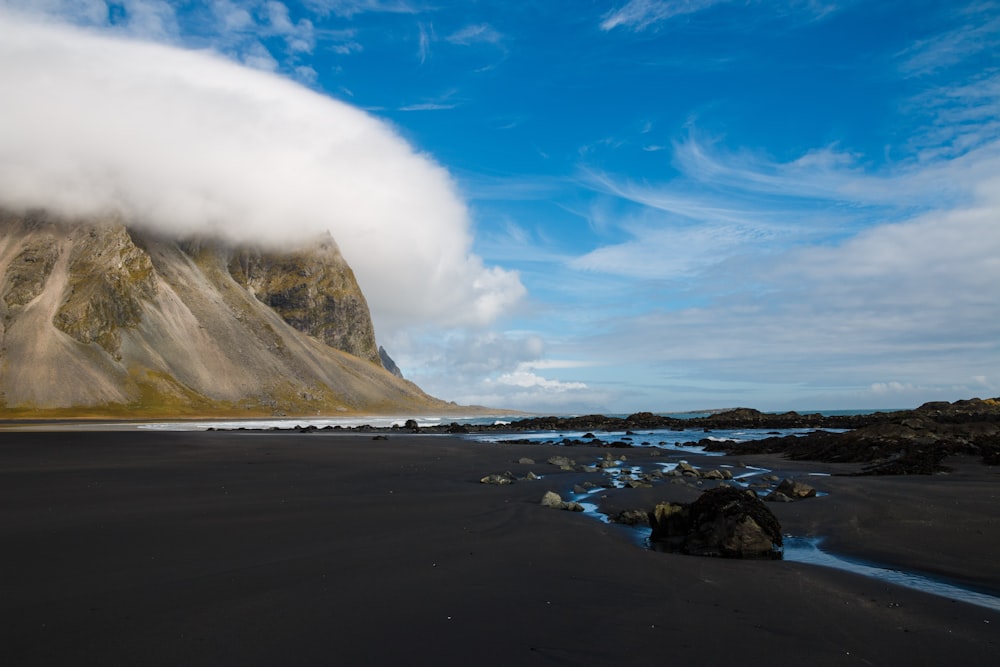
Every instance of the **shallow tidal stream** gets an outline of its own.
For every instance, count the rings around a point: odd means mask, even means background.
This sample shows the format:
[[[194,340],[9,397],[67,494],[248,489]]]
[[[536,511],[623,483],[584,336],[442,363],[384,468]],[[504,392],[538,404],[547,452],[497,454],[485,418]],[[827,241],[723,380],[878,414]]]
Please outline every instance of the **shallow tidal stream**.
[[[802,537],[785,535],[783,539],[782,560],[836,569],[954,600],[971,604],[1000,612],[1000,597],[956,585],[946,580],[917,572],[900,570],[869,562],[839,556],[821,549],[823,537]],[[610,524],[610,518],[599,511],[597,504],[587,500],[588,496],[601,491],[605,487],[598,487],[585,493],[572,494],[571,499],[579,503],[584,509],[584,514]],[[631,465],[603,469],[604,473],[610,478],[610,485],[619,488],[623,487],[623,477],[637,477],[643,473],[640,467]],[[735,476],[732,481],[747,489],[753,477],[772,472],[762,468],[754,468],[746,473]],[[648,527],[633,527],[631,531],[637,543],[645,548],[653,548],[649,539],[651,531]],[[677,464],[658,464],[666,472],[674,468]]]

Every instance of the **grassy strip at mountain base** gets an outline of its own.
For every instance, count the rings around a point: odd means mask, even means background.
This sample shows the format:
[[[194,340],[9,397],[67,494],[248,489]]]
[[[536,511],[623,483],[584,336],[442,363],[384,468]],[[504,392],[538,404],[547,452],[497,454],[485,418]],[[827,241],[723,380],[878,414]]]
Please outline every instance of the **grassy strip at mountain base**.
[[[384,402],[368,405],[350,405],[337,398],[325,387],[297,387],[287,383],[237,401],[215,400],[192,390],[165,373],[148,369],[133,369],[130,375],[130,384],[136,399],[127,403],[106,403],[97,405],[44,408],[27,405],[8,407],[0,402],[0,420],[13,421],[78,420],[84,421],[107,420],[234,418],[312,417],[387,414],[415,411],[442,413],[452,410],[464,414],[468,411],[456,405],[433,401],[400,405]]]

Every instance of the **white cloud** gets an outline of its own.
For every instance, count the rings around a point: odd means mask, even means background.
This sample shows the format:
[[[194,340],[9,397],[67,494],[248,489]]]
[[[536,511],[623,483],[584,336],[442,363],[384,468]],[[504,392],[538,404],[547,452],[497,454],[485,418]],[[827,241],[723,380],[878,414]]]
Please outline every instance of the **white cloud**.
[[[0,203],[10,207],[47,207],[66,214],[97,214],[114,209],[148,225],[177,234],[218,234],[237,240],[280,243],[330,230],[357,274],[382,334],[406,325],[488,323],[524,295],[517,274],[486,266],[471,252],[470,216],[447,171],[411,147],[386,124],[353,107],[315,93],[285,79],[244,68],[210,54],[89,33],[78,28],[30,23],[0,10],[0,86],[16,93],[0,104]]]
[[[603,31],[610,31],[617,27],[622,27],[640,31],[644,30],[652,25],[676,16],[698,12],[727,0],[630,0],[625,5],[606,14],[600,26]]]
[[[332,14],[348,18],[362,13],[375,12],[413,14],[419,11],[415,3],[402,0],[304,0],[304,4],[321,16]]]
[[[501,42],[503,37],[498,31],[488,24],[473,24],[465,27],[457,31],[446,38],[451,43],[462,45],[469,45],[479,43],[497,44]]]
[[[871,393],[878,395],[903,394],[916,392],[921,389],[909,383],[903,383],[894,381],[888,382],[879,382],[871,384]]]
[[[915,76],[928,75],[962,62],[970,57],[996,48],[997,40],[1000,35],[1000,17],[995,4],[987,2],[974,7],[947,7],[955,16],[940,16],[935,18],[939,21],[948,22],[952,19],[958,19],[959,24],[941,32],[928,39],[917,41],[896,55],[900,60],[900,69],[906,74]]]
[[[562,392],[587,389],[587,384],[580,382],[565,382],[547,379],[530,371],[521,369],[501,375],[493,382],[500,385],[508,385],[523,388],[539,388],[551,392]]]
[[[737,4],[745,6],[761,6],[778,17],[791,12],[796,12],[810,18],[821,18],[836,10],[838,6],[851,0],[744,0],[738,3],[733,0],[629,0],[626,4],[605,14],[600,26],[603,31],[610,31],[619,27],[639,32],[658,24],[682,16],[698,13],[721,4]],[[738,27],[744,30],[748,27],[742,20]]]
[[[431,49],[430,45],[433,37],[433,25],[421,23],[418,26],[418,38],[419,42],[418,51],[418,58],[421,64],[425,64],[430,55]]]

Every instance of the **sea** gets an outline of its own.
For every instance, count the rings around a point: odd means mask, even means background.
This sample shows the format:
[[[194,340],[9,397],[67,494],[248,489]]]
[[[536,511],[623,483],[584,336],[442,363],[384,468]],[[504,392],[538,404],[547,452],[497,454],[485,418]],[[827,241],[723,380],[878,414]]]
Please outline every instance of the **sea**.
[[[292,429],[310,427],[321,429],[329,427],[354,428],[366,426],[380,428],[402,427],[408,420],[414,420],[421,428],[448,425],[454,423],[472,426],[483,425],[502,426],[532,416],[523,414],[457,417],[452,415],[331,417],[153,422],[134,424],[131,429],[170,431],[235,430],[239,429],[254,430]],[[705,439],[740,442],[775,436],[800,435],[811,432],[816,429],[718,429],[706,430],[702,425],[688,429],[642,429],[634,432],[616,431],[600,431],[593,434],[605,441],[622,441],[636,447],[650,447],[695,453],[705,452],[698,442]],[[514,434],[495,431],[462,434],[462,438],[481,443],[494,443],[512,439],[536,442],[558,442],[583,438],[588,433],[573,430],[557,431],[541,430],[537,431],[519,431]],[[655,413],[683,420],[710,416],[723,410],[694,411]],[[803,414],[842,415],[870,414],[875,410],[810,410],[798,412]],[[624,419],[627,413],[605,415]],[[565,417],[581,416],[576,414],[555,415]]]

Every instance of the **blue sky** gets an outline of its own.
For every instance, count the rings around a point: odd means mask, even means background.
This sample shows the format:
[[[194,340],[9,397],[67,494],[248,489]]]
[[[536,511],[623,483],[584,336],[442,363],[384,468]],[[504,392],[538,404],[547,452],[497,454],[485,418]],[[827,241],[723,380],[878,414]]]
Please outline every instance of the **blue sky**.
[[[442,399],[543,412],[665,411],[743,405],[767,409],[908,407],[924,401],[1000,395],[1000,2],[804,0],[640,0],[515,3],[384,0],[220,0],[215,2],[4,0],[0,8],[106,35],[220,54],[234,62],[276,74],[377,118],[420,155],[445,170],[464,216],[459,224],[474,271],[451,274],[452,293],[474,289],[477,303],[456,300],[449,309],[477,308],[484,316],[462,320],[424,307],[427,317],[393,317],[390,296],[372,298],[378,336],[408,377]],[[403,210],[378,233],[424,226]],[[372,276],[372,294],[391,293],[396,287]]]

